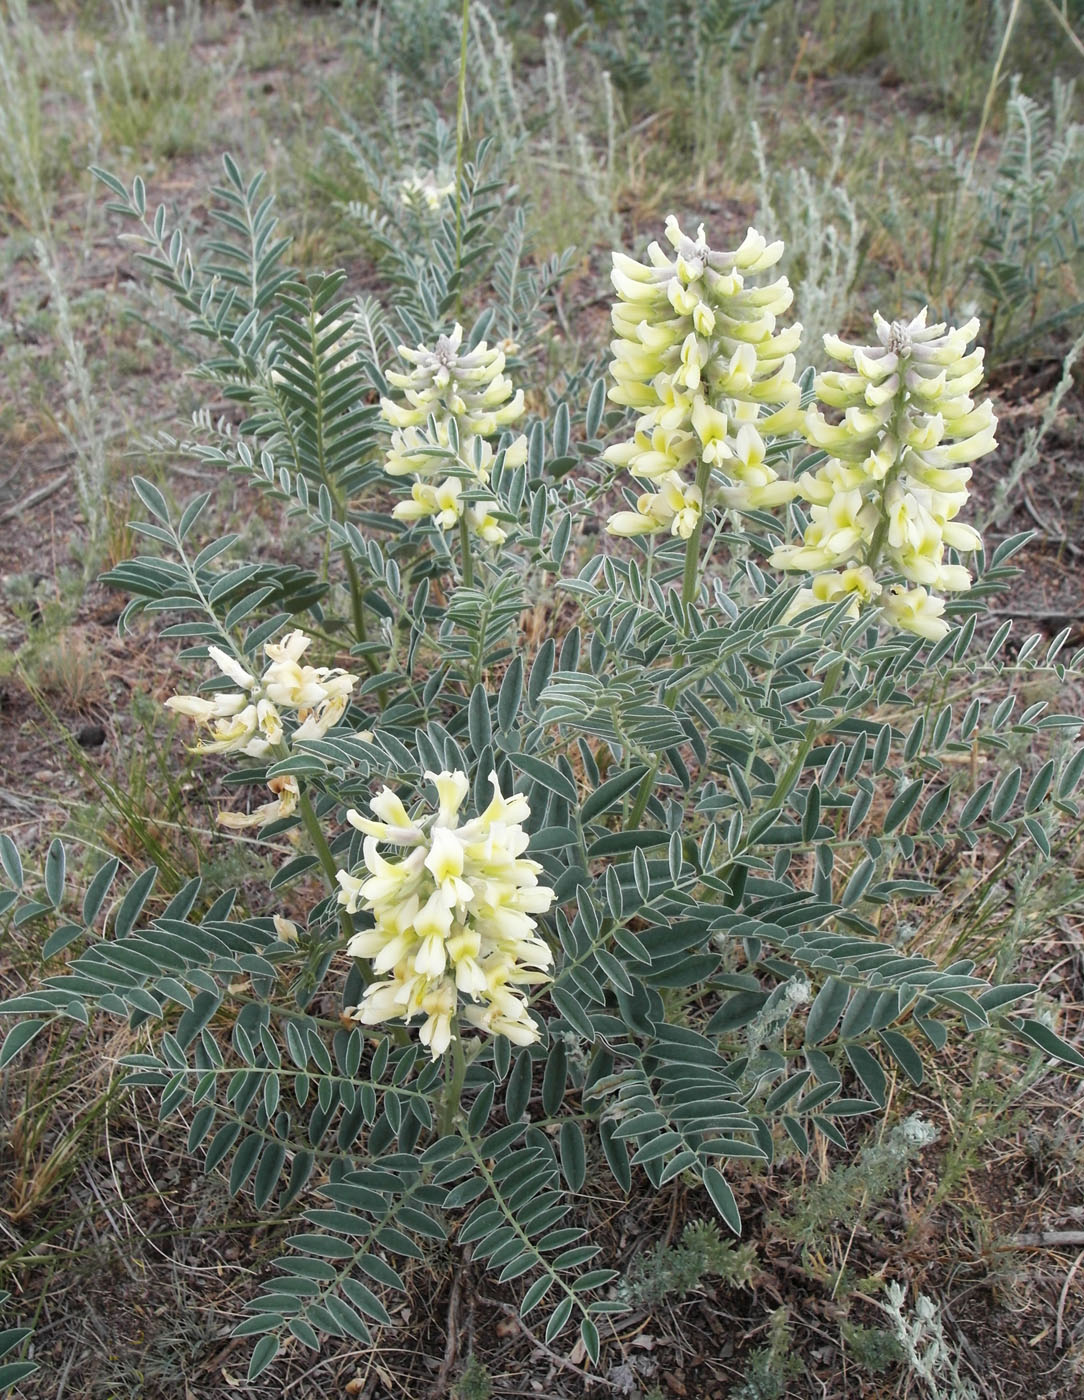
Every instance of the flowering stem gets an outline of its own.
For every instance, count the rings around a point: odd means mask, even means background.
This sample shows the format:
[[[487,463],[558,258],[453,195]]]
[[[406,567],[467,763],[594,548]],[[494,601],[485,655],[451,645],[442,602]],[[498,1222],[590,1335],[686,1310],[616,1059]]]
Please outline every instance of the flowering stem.
[[[445,1057],[445,1086],[440,1115],[440,1130],[442,1135],[450,1134],[454,1125],[455,1116],[461,1100],[467,1065],[461,1037],[457,1035],[452,1039]]]
[[[325,837],[318,819],[306,792],[302,789],[299,796],[299,811],[306,830],[333,892],[338,890],[337,871],[337,864]],[[340,920],[344,935],[349,938],[354,933],[351,915],[343,907],[340,911]]]
[[[690,605],[695,601],[699,586],[699,557],[705,511],[707,489],[711,476],[711,463],[701,460],[698,464],[696,476],[696,486],[700,492],[701,508],[692,532],[687,540],[685,556],[681,598],[683,605]]]
[[[459,532],[462,560],[462,576],[464,585],[470,589],[474,584],[473,567],[473,561],[471,549],[469,529],[466,514],[460,516],[459,523]]]
[[[456,139],[456,248],[457,306],[462,307],[462,289],[460,284],[462,260],[462,191],[466,113],[466,83],[467,73],[470,0],[462,0],[460,60],[457,102]]]
[[[791,763],[778,781],[771,800],[773,806],[786,800],[796,784],[800,781],[805,762],[821,732],[815,724],[811,722],[799,749]],[[820,702],[825,702],[835,693],[842,675],[845,662],[843,658],[839,658],[828,666],[819,697]]]

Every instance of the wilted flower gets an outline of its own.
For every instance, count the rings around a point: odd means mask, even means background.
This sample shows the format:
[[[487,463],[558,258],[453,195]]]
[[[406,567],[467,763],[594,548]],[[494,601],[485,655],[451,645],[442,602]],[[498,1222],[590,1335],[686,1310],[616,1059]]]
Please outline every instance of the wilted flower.
[[[522,856],[530,840],[522,825],[530,811],[522,794],[505,799],[493,774],[494,799],[480,816],[459,824],[459,813],[470,787],[465,773],[426,773],[437,789],[438,811],[413,818],[388,787],[370,801],[371,819],[351,810],[347,820],[366,835],[362,874],[339,870],[340,902],[352,913],[362,909],[374,916],[374,927],[355,934],[346,949],[351,956],[371,959],[374,972],[387,978],[371,984],[353,1016],[364,1024],[425,1016],[419,1038],[436,1058],[453,1039],[461,992],[475,1003],[464,1008],[469,1022],[525,1045],[539,1038],[520,987],[546,981],[553,954],[537,933],[534,915],[547,911],[556,896],[536,879],[542,867]],[[382,842],[407,849],[409,853],[393,861],[377,849]]]
[[[821,374],[815,383],[819,400],[840,415],[839,423],[830,423],[818,407],[810,410],[803,425],[810,444],[828,454],[818,469],[799,476],[796,489],[812,506],[803,544],[781,547],[770,558],[776,568],[819,571],[813,585],[819,602],[849,592],[872,599],[868,580],[858,587],[856,567],[899,575],[917,588],[893,587],[882,598],[883,613],[894,625],[935,641],[945,635],[944,602],[931,590],[960,591],[970,587],[970,574],[962,565],[945,562],[946,547],[969,553],[982,544],[975,529],[955,519],[967,500],[972,461],[993,449],[996,423],[989,400],[976,405],[970,395],[982,380],[983,349],[965,350],[978,331],[977,319],[955,330],[940,324],[927,327],[925,309],[910,322],[875,320],[879,344],[871,347],[850,346],[832,335],[824,338],[829,353],[849,369]]]
[[[284,741],[281,711],[295,711],[299,722],[293,736],[294,741],[321,738],[345,711],[357,677],[336,668],[302,666],[299,659],[312,640],[296,629],[279,643],[267,643],[264,650],[270,661],[260,680],[244,669],[238,662],[216,646],[208,646],[208,652],[224,674],[242,689],[238,692],[218,693],[212,697],[175,696],[165,701],[167,707],[190,718],[208,729],[211,736],[196,747],[201,752],[239,752],[261,758]]]
[[[270,780],[268,786],[275,799],[258,807],[250,813],[230,811],[220,811],[217,815],[218,824],[239,830],[251,825],[263,826],[281,818],[289,816],[296,810],[299,800],[299,784],[294,776],[280,776]]]
[[[792,498],[795,490],[767,465],[763,434],[796,427],[799,396],[793,352],[800,341],[800,325],[776,332],[777,318],[789,308],[793,295],[785,277],[763,286],[746,285],[746,278],[771,268],[781,256],[783,243],[768,244],[753,228],[733,253],[711,250],[701,225],[695,241],[685,235],[672,215],[666,220],[666,236],[676,254],[672,257],[656,242],[648,247],[649,265],[614,252],[612,280],[619,297],[612,311],[614,329],[611,400],[640,411],[632,439],[608,448],[604,456],[639,477],[665,484],[660,492],[640,498],[636,513],[620,512],[607,524],[611,534],[641,533],[668,528],[687,539],[705,502],[687,499],[689,490],[704,493],[681,475],[691,463],[703,464],[697,480],[705,484],[715,470],[728,481],[721,495],[728,506],[748,508],[778,504]],[[683,507],[671,509],[677,492],[687,497]]]

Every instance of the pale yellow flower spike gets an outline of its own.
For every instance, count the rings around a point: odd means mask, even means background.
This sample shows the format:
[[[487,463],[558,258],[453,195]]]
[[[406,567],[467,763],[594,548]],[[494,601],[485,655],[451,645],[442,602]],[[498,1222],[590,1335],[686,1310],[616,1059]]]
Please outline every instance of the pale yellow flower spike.
[[[812,589],[801,589],[787,615],[850,594],[866,602],[878,598],[883,616],[895,626],[936,642],[949,632],[939,592],[965,591],[972,581],[966,567],[945,560],[945,550],[972,552],[982,545],[977,531],[955,519],[967,500],[972,461],[994,449],[996,422],[989,400],[976,405],[969,394],[981,383],[983,350],[965,351],[979,329],[976,319],[955,330],[940,324],[927,327],[925,309],[911,321],[890,322],[875,316],[878,345],[852,347],[833,335],[824,337],[828,353],[855,372],[830,371],[819,376],[816,385],[819,400],[841,418],[831,423],[820,408],[810,409],[804,425],[808,442],[829,454],[816,471],[799,477],[796,488],[810,505],[810,522],[801,545],[782,546],[770,558],[781,569],[818,571]],[[871,586],[874,571],[904,577],[905,586]]]
[[[369,803],[376,821],[349,811],[348,821],[366,834],[363,872],[338,871],[339,900],[351,913],[363,910],[373,916],[373,927],[354,934],[347,948],[349,955],[370,960],[380,980],[372,982],[352,1016],[365,1025],[423,1016],[419,1038],[436,1059],[456,1036],[460,994],[472,1000],[462,1008],[467,1021],[490,1034],[500,1034],[523,1046],[539,1038],[522,988],[548,981],[553,959],[548,945],[537,935],[535,915],[548,911],[556,895],[538,882],[539,864],[523,858],[529,839],[522,825],[531,813],[521,794],[505,799],[493,774],[494,799],[480,816],[460,823],[460,813],[471,786],[464,772],[426,773],[437,790],[438,810],[412,816],[387,787]],[[377,850],[380,841],[408,849],[408,854],[388,860]]]
[[[793,483],[782,481],[767,463],[761,431],[779,432],[797,428],[799,397],[793,352],[800,340],[800,325],[777,330],[777,321],[790,307],[792,292],[785,277],[764,285],[746,284],[746,278],[771,268],[782,253],[782,243],[770,244],[752,228],[737,251],[721,252],[709,248],[702,225],[695,240],[685,235],[672,215],[665,226],[673,257],[655,242],[648,249],[649,266],[615,251],[611,278],[619,298],[612,311],[613,329],[610,400],[634,408],[639,414],[632,439],[606,449],[606,459],[660,486],[638,499],[636,511],[618,511],[607,523],[610,534],[628,535],[668,531],[689,539],[703,510],[705,489],[714,472],[724,479],[721,499],[732,508],[745,509],[781,504],[797,494]],[[682,475],[693,463],[700,463],[695,483]]]
[[[399,355],[412,367],[406,372],[389,371],[388,382],[404,392],[405,402],[381,399],[382,416],[394,429],[384,468],[391,477],[415,476],[411,497],[396,504],[392,516],[406,522],[428,519],[441,531],[455,528],[465,516],[468,528],[486,543],[501,544],[507,535],[491,512],[497,503],[487,500],[465,503],[458,498],[466,482],[446,474],[452,465],[470,473],[472,487],[487,485],[496,454],[488,440],[524,416],[524,396],[504,373],[505,351],[482,342],[469,351],[462,351],[463,328],[457,324],[450,335],[439,337],[435,348],[399,346]],[[505,461],[510,468],[522,465],[527,459],[527,438],[521,434],[506,448]],[[436,476],[446,477],[438,486],[431,482]]]

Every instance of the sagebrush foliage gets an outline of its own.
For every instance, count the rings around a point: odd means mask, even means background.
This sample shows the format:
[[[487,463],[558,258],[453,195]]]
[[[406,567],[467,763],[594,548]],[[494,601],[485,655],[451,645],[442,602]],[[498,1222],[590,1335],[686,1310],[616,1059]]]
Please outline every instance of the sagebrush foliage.
[[[990,986],[966,956],[943,967],[915,952],[892,907],[939,893],[905,871],[921,848],[951,855],[988,835],[1056,851],[1084,766],[1084,750],[1067,750],[972,789],[961,755],[1077,731],[1078,721],[1035,703],[1013,718],[1014,694],[990,710],[945,700],[949,676],[1013,680],[1064,665],[1034,637],[1007,655],[1008,623],[978,652],[973,642],[982,600],[1008,582],[1021,536],[974,556],[977,579],[941,640],[885,631],[847,595],[787,619],[798,590],[768,573],[767,557],[806,525],[705,493],[699,528],[598,551],[598,523],[617,486],[606,443],[630,438],[625,412],[606,407],[606,380],[581,373],[549,385],[514,430],[494,424],[484,492],[502,538],[449,537],[439,520],[395,518],[380,397],[393,398],[386,324],[413,346],[447,335],[465,306],[480,307],[462,341],[467,353],[489,335],[536,345],[548,271],[518,280],[520,213],[465,160],[422,274],[386,239],[394,305],[357,304],[340,274],[298,277],[262,186],[227,160],[213,240],[190,247],[143,191],[103,173],[150,277],[173,293],[207,350],[198,370],[213,393],[239,404],[239,424],[197,416],[192,442],[157,441],[242,477],[306,526],[323,567],[238,560],[239,534],[193,544],[207,493],[179,506],[143,477],[135,488],[151,519],[134,527],[157,547],[106,575],[132,596],[122,618],[171,613],[161,635],[186,641],[182,657],[202,664],[212,646],[255,685],[263,647],[287,627],[314,633],[315,686],[351,680],[349,707],[306,732],[305,692],[289,690],[297,713],[230,780],[297,795],[263,825],[266,838],[297,830],[298,852],[279,867],[259,910],[195,880],[159,899],[155,867],[132,873],[116,898],[117,860],[100,868],[77,907],[66,885],[64,844],[54,841],[39,884],[2,836],[5,917],[51,924],[42,983],[1,1008],[22,1015],[0,1053],[5,1063],[56,1019],[116,1016],[144,1038],[125,1062],[129,1084],[158,1091],[161,1116],[187,1115],[189,1148],[262,1207],[301,1215],[278,1270],[237,1332],[257,1337],[249,1376],[266,1369],[287,1334],[316,1349],[321,1333],[368,1342],[390,1319],[384,1295],[405,1288],[400,1264],[454,1240],[502,1282],[523,1280],[522,1312],[544,1309],[549,1342],[573,1319],[593,1361],[606,1319],[629,1308],[576,1206],[590,1163],[604,1163],[620,1191],[655,1189],[683,1173],[700,1182],[729,1230],[742,1229],[731,1181],[743,1164],[810,1150],[819,1137],[845,1150],[845,1120],[885,1110],[890,1078],[916,1085],[949,1038],[992,1028],[1079,1068],[1084,1056],[1023,1009],[1031,985]],[[365,901],[337,901],[337,873],[362,866],[366,820],[346,820],[388,786],[404,831],[433,798],[426,775],[464,774],[464,821],[490,804],[493,784],[514,806],[553,907],[531,909],[553,965],[524,1002],[530,1044],[468,1030],[452,1005],[440,1011],[445,1058],[432,1059],[403,1027],[360,1026],[352,1017],[374,977],[346,945],[372,952]],[[324,876],[328,893],[304,912],[290,888],[306,873]],[[507,372],[529,391],[536,365],[508,345]],[[799,441],[776,436],[766,450],[782,476]],[[333,997],[344,1015],[320,1015],[316,994]],[[436,450],[459,452],[458,427]]]

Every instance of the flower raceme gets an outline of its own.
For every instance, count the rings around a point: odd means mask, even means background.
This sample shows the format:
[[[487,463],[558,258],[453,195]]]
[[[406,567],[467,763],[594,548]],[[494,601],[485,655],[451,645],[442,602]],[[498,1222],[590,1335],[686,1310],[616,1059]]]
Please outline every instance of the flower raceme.
[[[815,604],[852,595],[856,603],[879,599],[884,616],[897,627],[937,641],[948,632],[941,593],[967,590],[971,575],[963,565],[946,561],[946,548],[968,553],[981,547],[978,532],[955,519],[968,498],[969,463],[993,449],[996,423],[989,400],[976,405],[970,395],[982,380],[983,349],[966,350],[978,331],[977,319],[955,330],[940,324],[927,327],[925,309],[911,321],[890,323],[876,316],[877,346],[852,346],[831,335],[824,337],[829,353],[848,368],[819,375],[815,386],[820,402],[839,415],[839,423],[829,422],[820,408],[810,409],[803,428],[811,445],[827,454],[822,464],[798,476],[797,491],[812,507],[802,544],[777,548],[769,561],[780,569],[817,571],[811,589],[801,589],[789,612],[790,617]],[[873,574],[877,570],[906,580],[883,589]]]
[[[407,522],[427,518],[444,531],[464,520],[471,531],[490,543],[501,543],[506,536],[491,513],[494,502],[483,500],[470,504],[460,499],[463,484],[457,476],[446,476],[451,465],[460,468],[473,488],[486,486],[496,455],[488,439],[522,418],[525,398],[504,373],[504,350],[482,343],[464,352],[462,327],[457,324],[450,335],[439,337],[435,348],[399,346],[399,354],[412,368],[406,372],[388,372],[388,382],[405,393],[405,404],[385,398],[380,401],[384,418],[394,429],[384,468],[389,475],[418,477],[410,498],[394,507],[393,516]],[[504,451],[508,466],[519,466],[526,460],[527,440],[520,434]]]
[[[657,488],[639,498],[636,510],[616,512],[606,526],[612,534],[629,535],[665,530],[689,539],[706,505],[706,489],[716,471],[726,479],[720,498],[732,507],[751,508],[781,504],[795,495],[794,484],[782,481],[767,463],[763,435],[797,427],[800,391],[794,377],[800,324],[777,331],[777,320],[791,305],[792,293],[785,276],[761,286],[746,281],[773,267],[783,252],[782,242],[770,244],[752,228],[736,251],[722,252],[709,248],[702,225],[695,240],[684,234],[673,215],[666,220],[666,236],[674,251],[673,257],[656,242],[649,245],[647,265],[615,251],[611,278],[619,299],[614,305],[610,400],[639,412],[632,439],[608,448],[605,457]],[[685,475],[695,463],[695,482]]]
[[[437,812],[411,817],[393,791],[385,787],[370,803],[372,819],[349,810],[348,821],[365,835],[363,873],[338,871],[339,901],[351,914],[361,910],[373,915],[373,927],[355,934],[346,949],[351,956],[372,960],[373,971],[386,979],[371,983],[353,1016],[364,1025],[424,1015],[419,1037],[435,1059],[444,1052],[456,1034],[460,994],[469,999],[462,1011],[470,1024],[524,1046],[539,1038],[520,987],[548,982],[553,953],[536,931],[535,915],[549,910],[555,891],[538,883],[539,864],[523,858],[529,839],[521,824],[530,816],[524,796],[503,797],[495,774],[491,776],[494,798],[480,816],[460,823],[460,810],[470,788],[464,772],[426,773],[437,789]],[[404,848],[406,855],[390,860],[379,851],[381,843]]]
[[[166,699],[166,707],[190,718],[209,731],[209,738],[196,746],[199,752],[241,752],[252,757],[264,757],[284,742],[282,712],[295,712],[299,723],[292,736],[293,741],[320,738],[343,716],[358,677],[341,670],[300,664],[302,656],[312,640],[296,629],[279,642],[264,644],[268,665],[259,679],[219,648],[209,645],[208,652],[223,674],[237,685],[237,691],[217,692],[212,697],[176,696]]]

